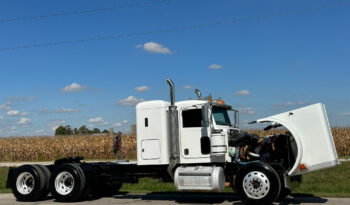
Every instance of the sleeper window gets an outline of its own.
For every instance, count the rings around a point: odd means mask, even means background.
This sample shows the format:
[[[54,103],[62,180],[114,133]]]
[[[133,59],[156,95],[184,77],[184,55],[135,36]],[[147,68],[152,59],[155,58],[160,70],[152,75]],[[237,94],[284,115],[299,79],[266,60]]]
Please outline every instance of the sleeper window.
[[[148,127],[148,118],[145,118],[145,127]]]

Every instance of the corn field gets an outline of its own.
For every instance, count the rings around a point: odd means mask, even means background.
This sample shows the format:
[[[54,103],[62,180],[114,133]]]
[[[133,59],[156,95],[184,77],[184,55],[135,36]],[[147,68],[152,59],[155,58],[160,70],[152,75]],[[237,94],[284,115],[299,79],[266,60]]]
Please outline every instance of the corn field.
[[[59,136],[51,137],[53,136],[41,137],[22,137],[0,138],[0,161],[48,161],[71,156],[83,156],[87,159],[117,159],[117,155],[113,151],[113,137],[106,135],[97,136],[85,135],[74,135],[72,136]],[[346,128],[340,128],[334,127],[332,131],[338,155],[342,157],[346,156],[350,156],[350,127]],[[121,153],[118,155],[125,159],[136,159],[136,136],[124,135],[122,137]],[[282,130],[276,130],[267,132],[256,130],[247,130],[248,132],[264,136],[279,132]]]
[[[73,136],[37,137],[24,137],[0,138],[0,161],[48,161],[71,156],[83,156],[87,159],[116,159],[117,155],[112,151],[113,137],[106,135],[97,136],[85,135],[71,135]],[[122,142],[123,158],[134,159],[136,158],[136,137],[123,135],[122,138]]]

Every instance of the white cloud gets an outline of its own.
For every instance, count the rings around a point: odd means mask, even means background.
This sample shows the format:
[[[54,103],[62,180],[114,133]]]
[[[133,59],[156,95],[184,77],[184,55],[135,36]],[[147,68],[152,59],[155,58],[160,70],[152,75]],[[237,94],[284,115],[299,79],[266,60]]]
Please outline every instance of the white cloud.
[[[350,112],[344,112],[346,113],[341,113],[337,115],[339,116],[350,116]]]
[[[59,126],[66,123],[66,121],[64,120],[57,120],[55,121],[49,121],[47,124],[47,125],[50,129],[51,131],[55,131]]]
[[[112,127],[121,127],[122,125],[122,123],[116,123],[112,125],[114,126]]]
[[[101,117],[96,117],[98,118],[92,118],[87,121],[90,123],[102,125],[107,125],[108,123],[104,121]]]
[[[94,123],[100,123],[105,121],[100,117],[96,117],[98,118],[93,118],[89,119],[88,123],[89,122]]]
[[[114,122],[113,127],[121,127],[124,125],[122,124],[127,124],[128,122],[128,120],[123,120],[122,123],[118,122],[119,123],[115,123]]]
[[[59,126],[59,125],[51,127],[50,126],[51,131],[55,131]]]
[[[1,114],[0,116],[0,120],[4,120],[4,118]]]
[[[9,110],[7,113],[8,116],[30,116],[30,114],[26,112],[21,112],[17,110]]]
[[[52,112],[47,108],[42,108],[44,109],[40,110],[40,114],[46,114]]]
[[[250,107],[246,107],[248,108],[238,108],[238,111],[242,114],[250,114],[250,115],[255,113],[254,109]]]
[[[153,53],[169,54],[173,53],[172,52],[169,48],[165,47],[162,45],[155,42],[148,42],[143,45],[143,47],[143,48],[146,52]],[[142,45],[137,45],[134,47],[139,48],[141,48],[142,46]]]
[[[120,100],[119,103],[120,104],[126,106],[134,106],[138,104],[139,103],[144,101],[144,99],[138,99],[133,96],[130,96],[125,99]]]
[[[8,116],[19,116],[20,114],[21,113],[17,110],[9,110],[7,113]]]
[[[11,97],[6,100],[9,101],[31,101],[36,100],[36,97],[32,96],[31,97],[27,97],[13,96],[15,97]]]
[[[274,105],[273,109],[276,110],[282,109],[288,107],[300,105],[304,105],[308,104],[308,100],[304,100],[306,101],[291,102],[288,102],[280,104],[278,104]]]
[[[220,65],[216,64],[212,64],[207,68],[212,69],[216,69],[214,70],[218,69],[221,69],[223,67]]]
[[[16,126],[12,126],[11,125],[10,130],[16,130]]]
[[[38,129],[40,130],[35,130],[35,133],[42,134],[40,133],[44,133],[44,129]]]
[[[31,123],[31,119],[23,117],[23,119],[22,117],[19,121],[15,122],[19,125],[30,125]]]
[[[85,85],[80,85],[76,83],[72,83],[71,85],[66,86],[62,89],[60,90],[63,92],[73,92],[85,90],[85,89],[89,87]]]
[[[304,100],[306,101],[301,101],[297,102],[297,105],[305,105],[309,103],[308,100]]]
[[[189,85],[186,85],[182,87],[185,89],[192,89],[193,87]]]
[[[56,109],[55,112],[58,113],[69,113],[80,112],[80,110],[68,108],[58,108],[60,109]]]
[[[143,44],[139,44],[134,47],[136,48],[142,48],[143,46]]]
[[[58,125],[66,123],[66,121],[64,120],[58,120],[54,121],[51,121],[47,124],[50,125]]]
[[[142,92],[146,91],[150,89],[148,86],[139,86],[141,87],[137,87],[134,89],[138,92]]]
[[[0,106],[0,110],[10,110],[11,109],[11,105],[10,107],[11,103],[7,102],[9,103],[1,104]]]
[[[55,110],[51,110],[47,108],[42,108],[44,109],[40,110],[40,114],[44,114],[59,113],[76,113],[81,111],[77,109],[67,108],[59,108]]]
[[[246,96],[250,95],[250,92],[247,90],[242,90],[235,92],[235,95],[242,96]]]

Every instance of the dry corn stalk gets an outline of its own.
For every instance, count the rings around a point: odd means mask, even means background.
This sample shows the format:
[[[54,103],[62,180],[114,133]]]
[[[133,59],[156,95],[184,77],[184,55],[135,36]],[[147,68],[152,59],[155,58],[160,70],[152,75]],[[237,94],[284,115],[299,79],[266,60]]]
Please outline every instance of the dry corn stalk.
[[[0,138],[0,161],[39,161],[54,160],[59,158],[79,155],[83,156],[87,159],[116,159],[116,155],[112,151],[113,138],[107,135],[96,136],[86,135],[73,135],[71,136],[57,136],[53,137],[49,136],[45,137],[22,137]],[[336,148],[339,156],[350,156],[350,128],[334,127],[332,130]],[[129,135],[122,135],[122,148],[123,156],[128,159],[136,159],[136,137]],[[257,135],[264,136],[280,133],[282,130],[274,130],[266,132],[259,130],[246,130],[250,133],[259,134]]]

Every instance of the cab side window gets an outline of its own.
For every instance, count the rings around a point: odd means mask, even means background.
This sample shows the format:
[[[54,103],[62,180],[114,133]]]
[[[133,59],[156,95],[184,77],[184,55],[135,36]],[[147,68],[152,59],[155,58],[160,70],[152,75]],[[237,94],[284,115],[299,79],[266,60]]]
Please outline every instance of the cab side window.
[[[197,127],[202,127],[202,109],[189,109],[191,110],[186,110],[182,112],[182,118],[183,126],[184,128]]]

